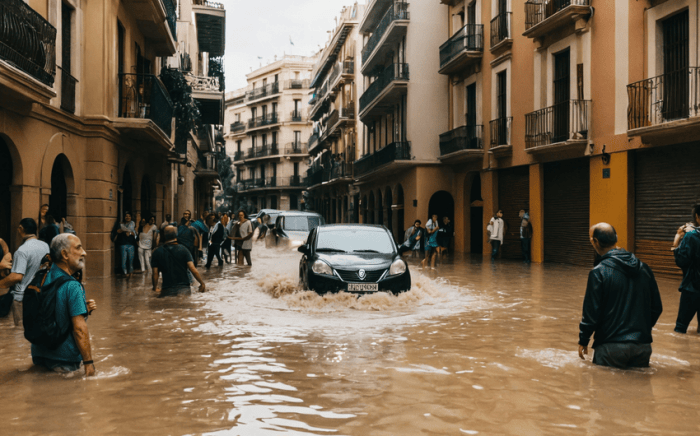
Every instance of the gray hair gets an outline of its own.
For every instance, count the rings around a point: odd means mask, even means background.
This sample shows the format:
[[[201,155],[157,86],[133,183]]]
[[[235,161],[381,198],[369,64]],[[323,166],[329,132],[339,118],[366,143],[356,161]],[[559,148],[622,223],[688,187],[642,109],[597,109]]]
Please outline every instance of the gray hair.
[[[50,249],[50,254],[53,262],[58,262],[62,261],[62,250],[70,250],[71,244],[70,236],[75,236],[69,233],[63,233],[54,237],[51,242]]]

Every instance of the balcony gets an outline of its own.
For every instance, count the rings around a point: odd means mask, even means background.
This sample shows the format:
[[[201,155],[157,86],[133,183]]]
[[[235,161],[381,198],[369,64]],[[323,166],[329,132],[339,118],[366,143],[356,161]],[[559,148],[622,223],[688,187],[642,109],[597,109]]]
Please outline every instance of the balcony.
[[[267,114],[267,115],[254,118],[248,121],[248,127],[247,134],[254,130],[257,130],[265,128],[269,128],[276,125],[280,123],[279,116],[275,113]]]
[[[231,101],[231,105],[234,106],[241,105],[245,103],[245,95],[241,95],[233,98],[229,101]]]
[[[491,38],[490,39],[490,51],[493,52],[512,46],[511,22],[512,16],[512,12],[506,12],[498,15],[491,20],[490,27]]]
[[[440,47],[440,66],[439,73],[448,75],[460,72],[467,66],[480,61],[483,55],[483,48],[484,44],[483,35],[483,25],[479,24],[467,24]]]
[[[295,110],[290,113],[290,121],[293,123],[306,123],[306,118],[301,110]]]
[[[590,0],[528,0],[525,4],[525,12],[526,16],[525,25],[525,31],[523,35],[529,38],[540,38],[560,28],[580,20],[587,20],[591,13]]]
[[[251,102],[271,98],[280,94],[280,87],[279,82],[274,82],[258,88],[254,88],[253,90],[246,92],[246,101],[250,103]]]
[[[481,159],[483,156],[483,125],[466,125],[451,130],[440,135],[440,160],[452,163],[463,162]]]
[[[204,180],[215,180],[220,182],[220,177],[218,171],[218,161],[214,153],[204,153],[199,155],[199,164],[193,173],[197,178]]]
[[[236,151],[234,154],[234,159],[233,157],[234,162],[242,161],[245,159],[246,153],[247,152],[241,151]]]
[[[309,152],[310,153],[312,154],[316,152],[315,148],[318,144],[319,146],[319,136],[316,134],[314,134],[310,136],[308,144]]]
[[[273,177],[248,179],[238,183],[238,192],[249,191],[253,191],[266,190],[278,188],[305,188],[305,181],[301,176],[282,177],[278,177]]]
[[[304,80],[298,79],[293,79],[287,81],[285,89],[295,90],[308,89],[309,87],[309,80],[305,79]]]
[[[386,58],[386,55],[395,49],[395,45],[399,43],[406,34],[410,18],[408,10],[408,2],[400,1],[391,4],[377,25],[372,29],[372,33],[362,51],[362,69],[363,73],[370,71]]]
[[[169,138],[171,134],[173,114],[173,104],[165,87],[157,76],[148,74],[129,74],[123,73],[119,76],[119,109],[116,127],[126,134],[131,135],[138,139],[143,139],[140,135],[144,132],[159,142],[169,143]],[[151,124],[156,125],[158,129],[152,129]]]
[[[306,185],[310,187],[314,186],[319,185],[323,182],[323,168],[321,165],[320,160],[315,160],[307,171]]]
[[[205,124],[218,125],[223,124],[224,106],[224,94],[220,87],[219,78],[202,76],[187,75],[186,78],[192,89],[192,96],[200,105],[201,121]]]
[[[76,85],[78,81],[67,72],[61,69],[61,103],[60,105],[61,109],[72,114],[76,113],[75,112],[76,106],[75,100],[76,94]]]
[[[353,102],[337,110],[332,111],[325,122],[326,128],[322,135],[322,140],[325,140],[331,137],[336,137],[341,135],[340,126],[347,122],[353,121],[355,117],[355,106]]]
[[[410,146],[410,142],[395,142],[388,145],[372,154],[367,155],[354,162],[354,167],[355,177],[363,177],[375,172],[380,168],[398,161],[401,161],[410,163],[411,157]]]
[[[583,151],[588,144],[588,132],[590,131],[591,111],[592,102],[585,100],[570,100],[526,115],[526,152],[535,153],[555,151]]]
[[[210,56],[215,57],[223,56],[225,51],[225,32],[226,14],[224,4],[206,0],[194,0],[192,8],[196,18],[197,36],[200,51],[209,53]]]
[[[18,98],[30,102],[37,101],[48,104],[50,99],[56,96],[55,92],[51,89],[54,83],[56,71],[55,55],[56,30],[50,23],[21,0],[7,0],[0,3],[0,84],[0,101],[10,101]]]
[[[155,55],[165,57],[170,56],[176,53],[176,41],[177,35],[176,28],[177,18],[175,0],[124,0],[125,9],[134,19],[139,30],[143,35],[145,39],[149,42],[148,46],[153,49]]]
[[[395,64],[391,64],[369,85],[367,89],[360,98],[360,117],[363,121],[372,116],[377,116],[396,103],[407,91],[409,76],[409,65],[404,63],[399,63]]]
[[[246,123],[244,123],[239,121],[230,124],[230,133],[234,134],[237,133],[244,132],[246,129]]]
[[[490,121],[490,144],[489,151],[497,158],[504,157],[512,154],[511,133],[513,117],[509,117],[505,118],[500,118]]]
[[[288,156],[303,155],[308,154],[308,144],[300,142],[291,142],[286,145],[284,154]]]
[[[695,140],[700,130],[700,67],[691,67],[637,82],[628,85],[628,136],[641,136],[643,142],[658,145]]]

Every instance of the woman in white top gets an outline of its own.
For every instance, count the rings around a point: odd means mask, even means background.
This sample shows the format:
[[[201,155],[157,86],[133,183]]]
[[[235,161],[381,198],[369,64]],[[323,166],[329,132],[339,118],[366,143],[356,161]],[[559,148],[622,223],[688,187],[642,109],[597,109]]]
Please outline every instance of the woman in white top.
[[[238,232],[241,236],[229,236],[229,239],[242,242],[240,249],[238,250],[239,254],[237,258],[237,264],[242,266],[244,257],[249,267],[252,266],[251,256],[253,231],[254,230],[245,210],[238,211],[239,225]]]
[[[492,251],[491,260],[495,260],[498,254],[503,241],[505,230],[505,222],[502,218],[503,214],[501,210],[498,210],[495,217],[491,219],[487,227],[489,233],[489,237],[492,247]]]
[[[147,223],[140,230],[138,238],[138,254],[142,272],[147,270],[150,274],[152,272],[151,263],[151,259],[152,249],[154,245],[155,237],[158,228],[155,225],[155,218],[151,217]]]

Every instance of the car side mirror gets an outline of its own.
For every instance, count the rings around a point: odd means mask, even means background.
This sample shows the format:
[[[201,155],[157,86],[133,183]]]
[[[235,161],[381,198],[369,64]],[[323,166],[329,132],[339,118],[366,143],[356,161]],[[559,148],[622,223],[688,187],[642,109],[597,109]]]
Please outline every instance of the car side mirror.
[[[298,251],[301,253],[306,254],[308,254],[309,250],[309,249],[308,245],[302,245],[298,247]]]

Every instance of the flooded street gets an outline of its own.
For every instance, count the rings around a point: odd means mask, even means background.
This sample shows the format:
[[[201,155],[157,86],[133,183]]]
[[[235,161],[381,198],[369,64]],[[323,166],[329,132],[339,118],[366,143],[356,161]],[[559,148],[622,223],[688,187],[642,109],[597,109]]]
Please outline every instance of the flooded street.
[[[45,373],[32,368],[28,344],[7,318],[0,320],[0,373],[3,434],[302,435],[389,435],[694,434],[700,430],[700,363],[700,339],[694,320],[686,336],[672,333],[679,299],[676,280],[659,280],[665,310],[655,329],[651,368],[641,371],[623,371],[597,367],[577,355],[578,327],[587,274],[585,269],[560,265],[525,265],[515,262],[483,262],[480,257],[454,259],[432,271],[420,271],[412,261],[413,291],[396,297],[383,294],[357,298],[346,294],[324,297],[295,290],[299,253],[270,251],[255,247],[252,270],[227,265],[204,273],[210,292],[187,299],[154,299],[145,277],[138,276],[129,283],[118,279],[87,282],[87,297],[97,299],[98,309],[88,321],[98,376],[95,380]]]

